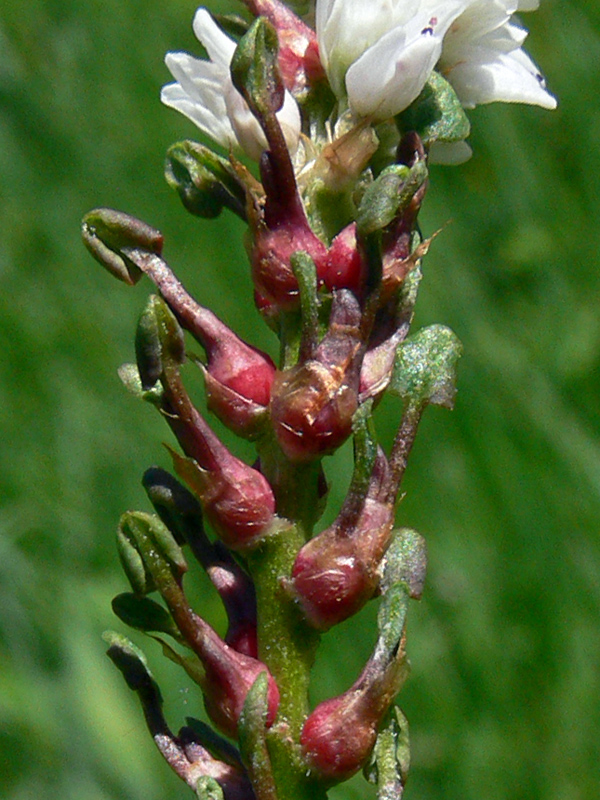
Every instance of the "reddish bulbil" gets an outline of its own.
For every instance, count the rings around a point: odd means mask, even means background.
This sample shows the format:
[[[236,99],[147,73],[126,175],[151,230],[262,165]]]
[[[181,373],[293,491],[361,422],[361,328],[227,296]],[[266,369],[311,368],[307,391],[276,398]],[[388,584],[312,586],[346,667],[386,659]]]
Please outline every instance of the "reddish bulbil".
[[[292,581],[293,589],[307,618],[314,627],[325,630],[355,614],[374,595],[378,582],[378,568],[389,542],[393,521],[393,510],[386,504],[367,499],[354,529],[347,531],[335,524],[309,541],[299,552],[292,571]]]
[[[356,237],[356,223],[352,223],[345,228],[334,238],[328,251],[324,266],[318,274],[318,278],[329,290],[345,288],[352,290],[356,296],[361,297],[366,276],[366,262],[362,252],[358,245]]]
[[[267,726],[271,726],[275,719],[279,703],[279,692],[276,682],[262,662],[237,651],[224,642],[208,624],[194,614],[195,631],[193,639],[190,644],[201,660],[205,670],[205,678],[203,683],[206,711],[214,723],[226,734],[235,739],[239,719],[248,692],[261,672],[267,672],[269,680],[268,699]]]
[[[273,519],[275,508],[275,499],[271,488],[263,475],[231,454],[206,423],[198,411],[190,403],[185,416],[170,415],[167,408],[166,418],[188,458],[183,458],[176,453],[172,453],[176,471],[200,499],[205,513],[223,542],[235,550],[251,546],[264,533]]]
[[[272,390],[271,417],[274,430],[282,450],[290,460],[298,462],[308,461],[331,452],[341,445],[351,433],[353,415],[358,407],[358,389],[360,362],[363,350],[359,326],[361,310],[354,295],[345,289],[335,292],[330,319],[329,330],[315,351],[313,357],[277,375]]]
[[[364,766],[376,742],[378,726],[390,707],[406,674],[406,663],[403,637],[393,658],[382,660],[377,656],[377,647],[360,676],[350,689],[341,695],[323,702],[307,718],[301,734],[301,745],[307,766],[323,779],[336,783],[346,780]]]

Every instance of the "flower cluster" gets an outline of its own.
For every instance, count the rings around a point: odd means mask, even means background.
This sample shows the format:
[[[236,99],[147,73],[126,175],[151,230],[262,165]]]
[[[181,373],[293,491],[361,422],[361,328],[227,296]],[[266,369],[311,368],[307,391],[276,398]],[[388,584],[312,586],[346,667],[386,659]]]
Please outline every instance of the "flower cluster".
[[[190,212],[208,220],[228,208],[245,222],[255,305],[281,341],[280,363],[246,342],[186,291],[162,256],[162,233],[123,212],[99,208],[84,217],[85,246],[113,275],[132,286],[145,274],[157,288],[139,319],[135,343],[136,362],[120,369],[121,379],[134,394],[157,408],[180,448],[169,448],[177,478],[155,466],[142,479],[154,512],[126,512],[120,521],[116,543],[132,591],[117,596],[112,607],[123,622],[152,636],[201,688],[207,714],[219,732],[238,741],[239,749],[197,719],[173,734],[164,717],[160,693],[141,651],[119,634],[107,634],[110,656],[141,700],[149,730],[165,759],[200,798],[220,800],[324,799],[328,788],[363,768],[382,798],[401,797],[407,773],[407,723],[392,703],[407,673],[405,619],[409,599],[421,596],[426,567],[423,538],[408,528],[395,528],[396,505],[407,461],[423,411],[430,403],[452,408],[460,345],[452,331],[438,324],[410,334],[422,259],[432,242],[422,238],[416,221],[428,186],[429,158],[464,159],[469,126],[464,109],[496,100],[526,102],[553,109],[555,102],[522,46],[525,34],[511,14],[535,8],[534,0],[418,0],[316,0],[315,31],[278,0],[244,0],[254,20],[224,18],[230,37],[204,7],[197,11],[192,25],[209,59],[171,52],[165,62],[177,81],[163,88],[162,101],[188,116],[204,134],[227,150],[227,157],[198,142],[182,141],[169,148],[165,176]],[[310,710],[310,672],[320,634],[352,616],[374,597],[380,602],[375,648],[351,688]],[[223,602],[229,625],[222,636],[190,606],[185,592],[186,550],[202,565]],[[348,493],[332,524],[318,530],[328,486],[323,460],[350,438],[354,445],[354,472]],[[207,407],[233,433],[256,443],[257,460],[247,465],[221,441],[187,391],[185,377],[188,360],[199,366],[205,382]],[[373,413],[385,393],[399,397],[398,435],[387,453],[376,441]],[[202,347],[204,361],[188,353],[184,331]],[[258,165],[242,163],[239,150]]]
[[[338,114],[349,108],[354,118],[382,122],[398,115],[412,104],[422,92],[434,70],[448,80],[465,109],[496,101],[534,104],[550,110],[556,107],[556,99],[547,91],[544,78],[522,47],[528,33],[513,19],[514,12],[535,10],[538,0],[421,0],[412,3],[405,0],[316,0],[316,34],[296,20],[293,30],[298,59],[304,57],[304,79],[300,85],[305,90],[307,76],[314,77],[316,71],[311,59],[317,51],[333,93],[339,101]],[[205,8],[199,8],[193,22],[194,32],[209,54],[208,62],[184,53],[168,53],[165,61],[176,82],[163,87],[161,101],[188,116],[205,134],[224,147],[241,149],[257,161],[266,143],[258,124],[232,83],[229,69],[236,43],[221,30]],[[301,131],[301,114],[292,96],[288,91],[278,117],[292,155],[296,152]],[[276,3],[255,4],[276,23],[281,22]],[[298,81],[295,73],[288,83],[291,90],[298,96]],[[459,157],[467,151],[463,148],[445,148]]]

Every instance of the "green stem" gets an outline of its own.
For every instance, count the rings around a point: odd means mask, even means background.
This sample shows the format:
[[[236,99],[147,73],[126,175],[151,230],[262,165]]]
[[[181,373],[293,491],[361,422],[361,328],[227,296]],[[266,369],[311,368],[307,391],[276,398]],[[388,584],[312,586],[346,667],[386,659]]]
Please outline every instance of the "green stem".
[[[305,541],[302,527],[285,522],[270,534],[262,544],[248,556],[248,563],[256,588],[258,615],[259,658],[266,664],[276,680],[280,693],[280,703],[277,721],[268,733],[268,743],[279,800],[318,800],[318,790],[306,778],[306,767],[300,758],[299,739],[303,723],[309,711],[308,696],[310,673],[319,639],[319,634],[308,626],[285,587],[285,579],[289,577],[298,551]]]

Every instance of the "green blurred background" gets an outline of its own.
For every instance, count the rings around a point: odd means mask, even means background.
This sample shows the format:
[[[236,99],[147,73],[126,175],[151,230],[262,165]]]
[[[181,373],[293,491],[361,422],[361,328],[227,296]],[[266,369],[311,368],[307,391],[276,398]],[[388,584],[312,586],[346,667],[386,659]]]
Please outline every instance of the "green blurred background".
[[[548,0],[525,20],[531,32],[527,45],[561,102],[558,111],[496,105],[472,112],[474,159],[460,168],[435,168],[422,220],[428,234],[450,221],[427,258],[416,323],[446,322],[465,343],[456,411],[429,410],[409,467],[400,519],[428,536],[430,566],[425,598],[411,610],[409,637],[412,675],[399,700],[412,725],[413,761],[407,799],[576,800],[598,798],[600,783],[600,427],[599,378],[600,344],[600,12],[596,0]],[[161,59],[167,50],[195,48],[190,24],[195,2],[142,0],[3,0],[0,12],[0,437],[0,796],[14,800],[154,800],[192,796],[163,763],[144,731],[139,708],[105,655],[100,635],[106,627],[122,628],[109,609],[112,596],[125,589],[114,547],[114,525],[125,508],[148,508],[139,477],[151,463],[169,464],[161,442],[169,436],[158,418],[122,390],[115,368],[133,357],[132,335],[150,286],[129,289],[108,277],[85,252],[79,240],[79,218],[93,206],[108,205],[133,213],[164,231],[167,257],[194,294],[254,342],[274,353],[276,344],[249,303],[250,285],[241,242],[242,226],[228,216],[211,223],[190,219],[162,179],[162,160],[170,142],[197,134],[191,124],[158,102],[159,87],[169,79]],[[315,701],[345,689],[372,647],[372,607],[359,619],[327,635],[315,672]],[[197,691],[148,644],[146,650],[162,684],[172,725],[200,711]],[[349,464],[347,448],[327,466],[334,487],[329,514],[340,500]],[[332,794],[339,800],[373,797],[361,778]],[[399,408],[385,402],[378,423],[383,439],[390,437]],[[219,611],[203,583],[196,602],[212,620]]]

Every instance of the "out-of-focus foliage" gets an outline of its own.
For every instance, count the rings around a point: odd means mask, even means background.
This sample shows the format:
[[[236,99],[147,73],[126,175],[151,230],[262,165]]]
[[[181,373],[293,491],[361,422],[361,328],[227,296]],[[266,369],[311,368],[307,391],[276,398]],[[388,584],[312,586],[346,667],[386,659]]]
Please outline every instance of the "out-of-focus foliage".
[[[426,260],[417,324],[449,324],[464,342],[456,410],[428,409],[410,465],[400,517],[428,537],[430,565],[424,599],[410,608],[409,649],[414,671],[399,700],[412,729],[413,761],[406,798],[512,800],[592,800],[600,784],[600,207],[600,12],[595,0],[547,0],[528,18],[528,50],[542,67],[561,104],[558,111],[496,105],[471,112],[474,158],[461,168],[435,168],[421,223],[427,235],[447,223]],[[242,224],[227,216],[207,223],[188,216],[162,178],[163,153],[174,140],[196,135],[190,123],[158,103],[158,89],[169,77],[161,61],[166,50],[195,48],[190,26],[195,3],[130,0],[4,0],[0,13],[0,354],[0,794],[8,800],[159,800],[191,796],[162,762],[143,728],[140,710],[105,655],[100,633],[121,624],[110,613],[111,596],[125,589],[113,541],[118,516],[127,508],[149,509],[139,481],[147,465],[169,463],[161,443],[169,434],[147,407],[128,396],[116,378],[116,367],[132,358],[135,323],[150,286],[129,289],[112,280],[92,261],[79,242],[79,219],[94,205],[114,206],[141,217],[166,233],[166,256],[192,291],[252,342],[272,350],[274,341],[249,305],[250,285],[241,239]],[[326,637],[316,671],[315,701],[342,690],[353,680],[373,641],[374,607],[362,616],[363,639],[354,620]],[[174,724],[198,712],[199,698],[151,643],[146,648]],[[390,437],[399,408],[392,398],[380,410],[379,430]],[[201,583],[196,602],[218,622],[218,610],[207,583]],[[372,797],[359,780],[334,792],[337,800]],[[348,467],[347,451],[328,464],[332,478]],[[332,493],[332,514],[342,490]]]

